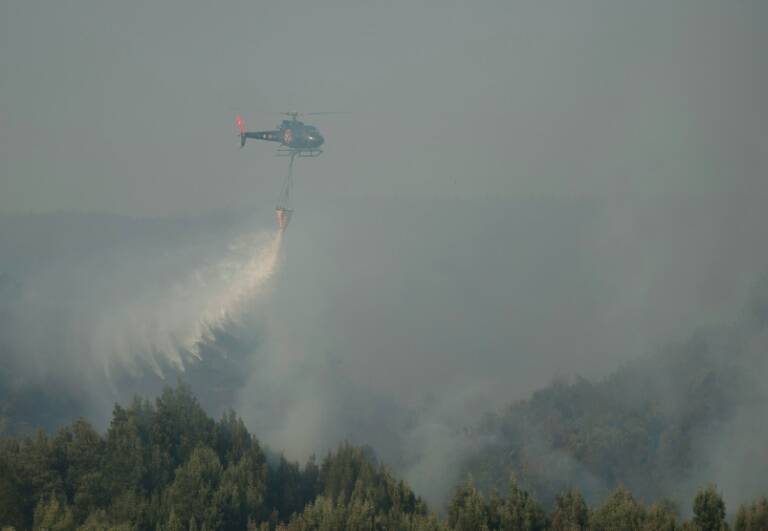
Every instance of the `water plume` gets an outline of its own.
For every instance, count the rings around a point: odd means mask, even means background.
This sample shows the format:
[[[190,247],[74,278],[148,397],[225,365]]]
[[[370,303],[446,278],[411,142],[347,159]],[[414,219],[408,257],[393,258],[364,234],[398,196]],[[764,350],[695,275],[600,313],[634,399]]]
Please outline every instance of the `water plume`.
[[[248,304],[265,286],[276,270],[283,236],[283,231],[278,231],[264,243],[262,235],[249,235],[234,242],[230,248],[231,253],[227,258],[206,271],[196,271],[192,276],[206,288],[210,295],[203,303],[198,320],[180,339],[181,347],[199,356],[199,345],[202,340],[211,338],[211,330],[223,326],[226,322],[239,320]]]
[[[115,397],[122,377],[140,376],[148,370],[163,378],[173,371],[185,370],[191,360],[201,357],[200,346],[209,341],[216,330],[241,321],[250,305],[256,305],[277,268],[282,240],[282,232],[259,229],[250,222],[221,223],[206,218],[198,220],[153,222],[113,222],[120,230],[105,231],[108,237],[93,235],[78,247],[70,242],[44,263],[27,261],[40,266],[21,268],[13,277],[15,291],[0,302],[3,318],[0,339],[14,373],[31,385],[52,380],[63,381],[76,388],[111,388]],[[110,225],[111,217],[92,216],[82,220],[65,218],[59,220],[71,232],[83,225]]]
[[[159,375],[163,377],[163,365],[169,363],[179,370],[184,370],[186,357],[200,358],[200,344],[211,339],[213,331],[230,323],[238,323],[249,305],[265,288],[277,267],[283,232],[272,233],[249,233],[234,239],[221,257],[193,268],[159,292],[145,293],[129,301],[95,327],[93,351],[103,351],[101,340],[112,341],[106,348],[114,351],[130,366],[137,355],[143,357]]]

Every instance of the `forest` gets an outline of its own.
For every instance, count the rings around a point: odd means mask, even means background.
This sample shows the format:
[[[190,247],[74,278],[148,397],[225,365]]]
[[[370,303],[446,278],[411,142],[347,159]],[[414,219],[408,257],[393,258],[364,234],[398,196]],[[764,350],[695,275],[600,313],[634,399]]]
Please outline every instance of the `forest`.
[[[610,492],[598,503],[590,506],[577,488],[567,488],[555,495],[551,505],[540,502],[511,476],[505,490],[483,493],[468,475],[456,488],[445,507],[431,507],[377,459],[372,449],[343,444],[320,460],[313,458],[300,465],[264,448],[232,411],[216,421],[208,416],[186,384],[166,388],[153,402],[138,397],[127,407],[116,405],[106,434],[100,434],[83,418],[49,436],[41,428],[34,435],[6,437],[0,442],[0,523],[3,529],[66,530],[231,530],[242,529],[277,530],[339,530],[346,529],[475,530],[482,529],[529,530],[724,530],[750,531],[768,529],[768,497],[728,510],[716,485],[703,484],[688,507],[677,507],[667,499],[644,504],[622,485]]]

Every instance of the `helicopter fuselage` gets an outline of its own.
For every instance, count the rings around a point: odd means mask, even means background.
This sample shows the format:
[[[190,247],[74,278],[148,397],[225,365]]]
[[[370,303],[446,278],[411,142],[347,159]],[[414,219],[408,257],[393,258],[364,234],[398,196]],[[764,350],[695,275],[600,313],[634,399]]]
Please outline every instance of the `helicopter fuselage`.
[[[302,122],[297,120],[284,120],[276,130],[255,132],[245,132],[241,133],[241,143],[243,146],[247,138],[276,142],[291,150],[312,152],[317,151],[324,142],[324,138],[314,126],[306,125]]]

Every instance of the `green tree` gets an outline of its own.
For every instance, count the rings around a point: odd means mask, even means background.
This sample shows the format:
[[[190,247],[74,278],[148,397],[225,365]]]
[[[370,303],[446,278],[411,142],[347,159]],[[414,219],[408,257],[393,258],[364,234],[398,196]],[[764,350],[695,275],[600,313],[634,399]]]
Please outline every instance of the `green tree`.
[[[166,387],[161,395],[155,402],[155,413],[151,415],[150,434],[152,443],[167,451],[171,457],[174,466],[178,466],[187,461],[194,450],[199,447],[205,447],[214,448],[216,441],[216,427],[214,421],[208,417],[186,384],[179,383],[176,388]]]
[[[589,512],[585,500],[579,491],[575,489],[571,489],[564,494],[556,496],[555,507],[551,519],[551,527],[552,531],[587,531],[589,524]]]
[[[3,456],[0,456],[0,525],[22,528],[25,522],[23,507],[24,500],[20,485],[12,469]]]
[[[73,515],[71,509],[57,496],[52,496],[46,500],[41,500],[35,509],[33,523],[33,530],[48,531],[70,531],[75,529],[75,525]]]
[[[106,436],[105,455],[102,473],[105,485],[106,495],[113,497],[128,491],[139,490],[145,490],[146,485],[145,481],[147,468],[147,441],[142,435],[141,419],[149,411],[141,411],[142,405],[135,401],[133,406],[127,410],[119,405],[114,406],[111,422]]]
[[[203,447],[193,450],[188,461],[177,470],[175,479],[167,491],[168,505],[170,514],[176,517],[179,523],[188,522],[193,518],[202,526],[207,524],[208,529],[218,529],[221,522],[221,515],[217,513],[220,508],[214,501],[214,497],[221,481],[222,473],[222,467],[217,455],[212,449]]]
[[[742,505],[738,510],[734,526],[734,531],[762,531],[768,529],[768,498],[762,497],[751,504],[747,505]]]
[[[73,511],[76,522],[83,522],[91,510],[96,507],[105,505],[105,493],[101,475],[101,466],[105,453],[105,443],[101,436],[83,419],[78,419],[70,426],[64,428],[52,439],[52,448],[58,467],[64,480],[64,491],[68,499],[74,501]]]
[[[488,528],[488,508],[482,496],[469,479],[466,482],[458,487],[448,505],[448,525],[453,529],[460,531],[475,531]]]
[[[266,494],[266,504],[269,509],[276,512],[278,520],[288,520],[293,513],[301,511],[311,499],[305,499],[302,495],[300,487],[302,474],[299,465],[288,460],[281,456],[276,466],[269,469],[268,474],[268,486]]]
[[[21,478],[25,488],[31,489],[34,494],[30,504],[35,507],[38,502],[44,498],[48,499],[55,494],[64,492],[64,483],[60,474],[60,467],[57,466],[56,457],[49,439],[42,429],[38,429],[34,438],[25,438],[20,449],[19,460],[16,464],[18,468],[17,477]]]
[[[232,463],[224,470],[220,484],[214,495],[213,506],[221,516],[223,526],[228,529],[242,529],[246,527],[249,517],[267,518],[268,514],[265,505],[266,483],[266,465],[263,461],[263,457],[253,448],[236,463]]]
[[[160,521],[160,516],[161,511],[156,507],[151,511],[151,498],[142,495],[138,492],[133,490],[128,490],[111,498],[108,513],[111,522],[124,522],[136,528],[146,528],[151,526]]]
[[[677,523],[677,512],[673,504],[668,501],[663,500],[653,504],[648,508],[643,526],[643,531],[676,531],[679,527]]]
[[[115,524],[111,522],[106,512],[101,508],[90,513],[84,523],[76,529],[79,531],[103,531],[107,530],[112,531],[134,531],[135,527],[127,523]]]
[[[626,531],[642,531],[645,518],[645,513],[644,509],[632,496],[626,488],[621,486],[616,489],[606,498],[601,506],[591,514],[589,522],[591,529],[595,531],[611,531],[619,529]]]
[[[166,531],[183,531],[184,529],[180,519],[174,510],[172,510],[169,516],[166,524],[163,529]]]
[[[258,444],[248,432],[242,420],[231,410],[225,413],[220,421],[216,424],[216,444],[215,448],[225,466],[231,463],[237,462],[252,450],[254,446],[258,447]]]
[[[542,531],[548,528],[547,516],[542,506],[526,491],[520,488],[513,477],[510,484],[510,491],[507,499],[502,500],[493,492],[488,503],[489,527],[493,529],[528,531]]]
[[[64,473],[65,485],[67,493],[70,498],[87,483],[94,483],[94,474],[98,471],[104,455],[105,444],[101,436],[83,419],[78,419],[71,426],[63,428],[52,441],[53,450],[57,455]]]
[[[694,499],[693,506],[693,511],[694,515],[693,522],[696,527],[701,531],[719,531],[727,529],[725,521],[726,512],[725,508],[725,504],[720,494],[716,489],[714,485],[709,485],[699,491]]]

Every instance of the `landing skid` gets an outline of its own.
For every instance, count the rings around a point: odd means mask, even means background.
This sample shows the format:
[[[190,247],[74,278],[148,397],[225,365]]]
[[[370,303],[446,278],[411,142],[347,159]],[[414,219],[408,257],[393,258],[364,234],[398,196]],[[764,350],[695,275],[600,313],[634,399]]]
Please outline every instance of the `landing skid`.
[[[297,156],[302,157],[316,157],[323,153],[323,151],[318,149],[312,150],[304,150],[285,148],[278,148],[276,156],[281,157],[286,157],[290,156],[293,157]]]

